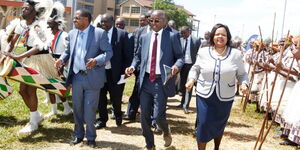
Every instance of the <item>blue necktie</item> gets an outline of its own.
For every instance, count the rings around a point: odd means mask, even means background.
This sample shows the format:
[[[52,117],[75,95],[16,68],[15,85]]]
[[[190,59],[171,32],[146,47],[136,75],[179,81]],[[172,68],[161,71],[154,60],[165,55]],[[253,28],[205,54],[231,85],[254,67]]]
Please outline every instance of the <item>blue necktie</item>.
[[[83,70],[85,67],[84,56],[85,58],[84,53],[83,45],[84,41],[83,40],[84,34],[81,30],[78,34],[79,34],[78,37],[76,44],[77,44],[76,47],[75,52],[76,50],[75,54],[74,63],[73,70],[76,75],[79,71],[79,70]]]

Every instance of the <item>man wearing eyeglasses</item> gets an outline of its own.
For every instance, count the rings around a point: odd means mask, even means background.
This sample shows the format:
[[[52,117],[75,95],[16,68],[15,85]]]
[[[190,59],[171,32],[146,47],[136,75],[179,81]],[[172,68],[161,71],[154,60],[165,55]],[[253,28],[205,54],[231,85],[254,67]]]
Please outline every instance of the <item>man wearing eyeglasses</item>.
[[[152,29],[152,31],[148,33],[141,36],[139,43],[139,47],[130,68],[129,66],[125,71],[126,75],[131,75],[136,67],[140,65],[139,84],[139,91],[141,110],[141,119],[142,133],[145,138],[146,144],[145,149],[151,150],[155,149],[154,138],[153,133],[151,129],[151,113],[153,109],[153,119],[156,120],[157,125],[163,130],[163,138],[165,142],[164,146],[167,147],[171,145],[172,141],[171,132],[168,125],[166,118],[166,108],[167,98],[175,95],[175,79],[173,76],[165,85],[166,79],[166,73],[163,66],[167,66],[171,67],[171,72],[172,76],[176,75],[183,64],[183,55],[179,40],[173,33],[166,30],[164,30],[167,22],[165,12],[160,10],[154,10],[150,18],[150,22]]]
[[[88,146],[95,147],[96,131],[94,124],[96,117],[96,112],[99,100],[99,94],[101,89],[106,81],[106,76],[104,67],[106,62],[109,61],[113,54],[111,46],[110,46],[106,32],[100,28],[96,28],[90,25],[91,19],[91,13],[85,10],[77,10],[73,21],[76,29],[71,30],[68,36],[69,42],[66,50],[59,59],[55,62],[55,66],[59,69],[67,62],[70,61],[68,77],[67,76],[66,85],[70,88],[72,85],[72,101],[73,105],[75,126],[74,131],[74,138],[69,144],[74,145],[82,142],[84,137],[86,137]],[[84,128],[84,124],[86,124],[86,131]]]

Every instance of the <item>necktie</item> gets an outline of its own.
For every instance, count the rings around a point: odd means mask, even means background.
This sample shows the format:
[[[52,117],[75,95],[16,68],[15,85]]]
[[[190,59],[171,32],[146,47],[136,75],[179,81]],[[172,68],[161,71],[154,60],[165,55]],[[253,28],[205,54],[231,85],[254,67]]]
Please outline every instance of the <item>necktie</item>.
[[[84,33],[82,31],[78,33],[77,45],[76,49],[77,49],[75,54],[74,65],[73,70],[75,74],[77,74],[81,68],[82,62],[83,61],[84,61],[82,57],[83,53],[82,55],[83,51],[82,47],[83,43],[83,37]]]
[[[184,53],[186,53],[187,46],[188,42],[188,39],[185,40]]]
[[[150,77],[149,75],[150,82],[154,82],[156,78],[156,70],[155,72],[156,67],[156,63],[157,47],[157,39],[158,33],[155,33],[155,39],[153,43],[152,52],[151,60],[150,73]]]

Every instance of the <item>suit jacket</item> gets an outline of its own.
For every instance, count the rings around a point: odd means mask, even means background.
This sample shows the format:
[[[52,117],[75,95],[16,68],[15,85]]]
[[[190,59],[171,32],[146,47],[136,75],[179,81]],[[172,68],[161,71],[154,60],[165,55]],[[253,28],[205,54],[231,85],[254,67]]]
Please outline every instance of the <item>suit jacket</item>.
[[[111,62],[112,78],[114,83],[117,83],[119,80],[121,75],[124,74],[126,68],[130,66],[133,57],[133,53],[131,48],[130,50],[129,42],[128,33],[124,30],[114,27],[113,28],[111,42],[111,46],[114,54],[110,61]]]
[[[162,34],[161,43],[161,48],[160,65],[161,77],[163,84],[165,81],[165,72],[163,66],[164,65],[170,66],[171,67],[174,65],[178,66],[180,70],[183,65],[183,55],[179,40],[175,34],[166,30],[163,30]],[[143,82],[144,77],[146,72],[147,60],[152,58],[149,55],[150,44],[152,31],[148,33],[143,35],[142,35],[139,42],[139,47],[136,55],[135,55],[132,63],[131,66],[135,67],[135,68],[140,65],[140,73],[139,78],[140,82],[139,85],[139,89],[141,89]],[[163,90],[165,91],[166,95],[170,97],[175,95],[175,79],[174,77],[169,80],[168,84],[164,86]]]
[[[138,28],[133,31],[134,41],[134,54],[136,53],[139,46],[139,40],[141,36],[142,35],[147,33],[147,28],[148,30],[149,25],[146,26]]]
[[[90,26],[88,35],[88,39],[86,45],[86,50],[87,50],[85,58],[85,64],[89,58],[95,58],[97,62],[97,64],[94,68],[90,69],[87,70],[87,76],[89,83],[93,88],[98,89],[102,88],[104,84],[106,81],[105,69],[104,67],[106,62],[112,57],[113,53],[110,45],[108,42],[108,38],[106,32],[104,32],[104,30]],[[69,70],[68,76],[66,81],[66,85],[72,84],[72,79],[74,75],[73,69],[74,55],[75,50],[76,52],[76,47],[77,39],[79,31],[76,29],[69,31],[68,39],[69,41],[66,49],[60,58],[65,64],[68,60],[69,62],[69,66],[68,70]]]
[[[190,53],[192,61],[192,65],[193,64],[196,62],[196,58],[199,48],[201,44],[201,43],[200,39],[195,37],[191,36],[190,41]],[[185,52],[183,48],[183,52],[185,56],[186,50]],[[181,39],[183,39],[182,37]]]
[[[176,35],[179,40],[180,40],[180,36],[181,38],[179,31],[170,27],[171,26],[166,26],[165,29],[166,30],[170,32],[172,32]]]
[[[192,67],[189,73],[188,79],[193,79],[197,81],[196,90],[196,94],[202,97],[207,98],[211,96],[215,90],[218,97],[221,101],[230,101],[234,99],[235,94],[235,90],[236,78],[241,85],[243,81],[248,84],[248,75],[245,70],[241,52],[238,50],[233,48],[229,48],[226,56],[220,58],[216,56],[213,52],[211,47],[206,47],[199,50],[195,64]]]

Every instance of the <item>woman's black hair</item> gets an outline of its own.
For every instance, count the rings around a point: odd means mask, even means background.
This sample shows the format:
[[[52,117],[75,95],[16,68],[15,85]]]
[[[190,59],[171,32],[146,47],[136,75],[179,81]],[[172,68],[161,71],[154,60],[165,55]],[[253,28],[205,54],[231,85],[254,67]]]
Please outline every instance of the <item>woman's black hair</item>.
[[[210,34],[209,42],[211,46],[214,46],[215,45],[214,40],[215,33],[218,28],[223,28],[221,27],[225,28],[225,29],[227,33],[227,42],[226,44],[228,47],[231,46],[231,38],[232,38],[231,34],[227,25],[221,24],[219,23],[215,25],[214,26],[211,31]]]

